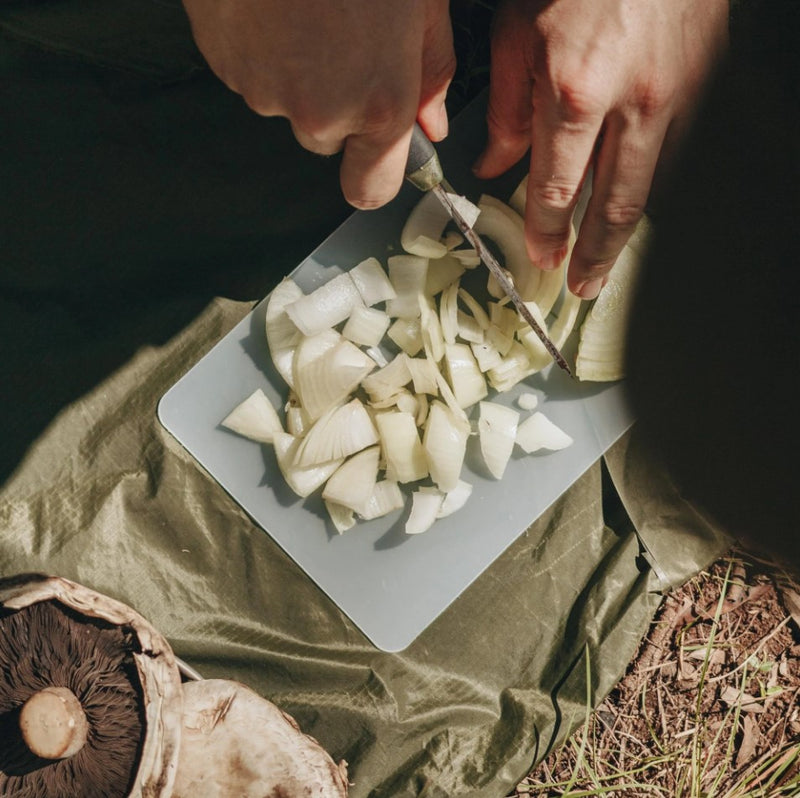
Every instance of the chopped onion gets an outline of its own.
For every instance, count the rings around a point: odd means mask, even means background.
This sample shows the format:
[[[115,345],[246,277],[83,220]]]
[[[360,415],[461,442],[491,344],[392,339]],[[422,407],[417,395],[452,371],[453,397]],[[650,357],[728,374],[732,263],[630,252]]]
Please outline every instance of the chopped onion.
[[[464,243],[464,237],[458,230],[447,230],[442,237],[442,243],[444,244],[448,251],[452,250]]]
[[[469,315],[457,308],[456,314],[457,332],[458,337],[469,343],[481,343],[484,339],[484,331],[480,326],[473,316]]]
[[[431,478],[440,490],[445,493],[454,489],[458,484],[464,460],[469,432],[469,426],[464,424],[443,402],[436,400],[431,405],[423,439],[423,445]]]
[[[472,485],[460,479],[454,489],[445,493],[444,499],[437,515],[438,518],[443,518],[459,510],[464,506],[471,495],[473,489]]]
[[[308,466],[348,456],[378,442],[378,435],[369,413],[359,399],[355,398],[345,405],[331,410],[317,420],[299,444],[295,457],[295,463],[299,466]]]
[[[443,356],[445,344],[438,315],[432,305],[432,300],[419,294],[418,301],[420,312],[420,324],[424,350],[427,357],[435,363],[439,363]]]
[[[534,410],[538,404],[538,398],[536,394],[524,392],[517,397],[517,403],[520,408],[524,410]]]
[[[405,534],[420,534],[426,532],[435,523],[444,498],[442,492],[427,490],[422,488],[412,492],[412,499],[411,510],[405,526]]]
[[[640,260],[635,250],[626,245],[609,275],[608,281],[590,308],[581,327],[576,362],[576,374],[580,380],[610,381],[621,379],[625,374],[625,347],[627,326]]]
[[[479,368],[471,349],[467,344],[459,343],[445,344],[445,355],[444,360],[450,385],[458,405],[462,408],[469,408],[488,394],[488,388],[483,374]]]
[[[573,439],[556,425],[541,412],[537,411],[520,423],[517,429],[516,442],[527,454],[543,449],[554,451],[564,449],[573,443]]]
[[[480,447],[484,461],[490,473],[497,479],[501,479],[513,451],[519,418],[519,412],[494,402],[482,401],[480,405],[480,414],[478,424]]]
[[[353,527],[356,522],[355,515],[352,509],[336,504],[335,502],[325,501],[324,503],[329,516],[335,528],[340,535]]]
[[[380,343],[390,323],[390,318],[386,313],[380,310],[363,306],[359,306],[354,308],[342,331],[342,335],[349,340],[364,346],[375,347]]]
[[[443,338],[446,344],[455,344],[458,333],[458,282],[454,282],[443,291],[440,300],[440,320]]]
[[[429,259],[412,255],[395,255],[388,259],[389,278],[396,292],[396,297],[386,301],[386,311],[391,317],[412,318],[419,316],[419,298],[424,292],[426,283]]]
[[[261,389],[256,389],[250,396],[238,405],[220,424],[236,433],[253,440],[265,443],[272,443],[275,432],[282,432],[283,428],[277,413],[274,407]]]
[[[464,265],[456,258],[449,254],[441,258],[429,261],[425,289],[426,296],[435,296],[460,278],[465,271]]]
[[[376,363],[379,368],[383,368],[384,366],[388,365],[388,361],[382,350],[377,346],[372,346],[365,350],[367,355]]]
[[[355,511],[366,503],[373,493],[378,475],[379,446],[372,446],[358,452],[346,460],[333,474],[328,480],[322,493],[322,499],[331,501]]]
[[[363,304],[362,297],[348,272],[336,276],[310,293],[286,305],[286,312],[297,327],[304,335],[311,336],[333,327],[348,318],[355,306]]]
[[[492,197],[485,195],[480,198],[479,206],[481,211],[475,226],[475,232],[493,241],[502,253],[506,268],[512,275],[516,289],[525,300],[532,299],[535,295],[542,272],[532,264],[527,254],[524,233],[524,220],[506,205]],[[499,296],[495,288],[489,292]]]
[[[484,373],[501,365],[503,361],[503,357],[495,346],[486,340],[480,343],[472,343],[471,348],[479,368]]]
[[[507,391],[523,379],[534,373],[527,350],[519,342],[514,341],[511,348],[500,365],[489,370],[487,374],[490,385],[500,393]]]
[[[305,410],[300,404],[296,394],[291,390],[288,399],[284,408],[286,420],[286,431],[297,437],[302,437],[310,427],[312,422]]]
[[[351,269],[349,273],[366,306],[370,307],[381,302],[395,298],[396,292],[379,261],[373,256],[362,261]]]
[[[357,510],[357,514],[364,520],[370,520],[384,516],[396,510],[402,509],[405,503],[403,495],[398,483],[391,480],[381,480],[376,483],[368,500]]]
[[[467,269],[471,269],[477,267],[481,262],[480,256],[474,248],[466,248],[458,250],[451,250],[450,255],[455,258]]]
[[[447,247],[440,240],[446,227],[450,220],[450,216],[447,210],[433,192],[426,192],[417,203],[409,215],[403,227],[401,234],[401,246],[408,253],[428,258],[439,258],[447,254]]]
[[[338,344],[307,362],[300,356],[305,342],[298,349],[298,356],[295,371],[296,390],[301,404],[311,420],[316,420],[333,407],[340,405],[361,384],[364,379],[376,366],[375,362],[350,341],[342,339]]]
[[[292,491],[299,496],[305,498],[322,486],[343,462],[345,458],[340,458],[307,467],[298,466],[294,462],[297,450],[301,441],[290,434],[281,432],[274,435],[273,444],[277,462],[285,481]]]
[[[436,377],[437,370],[434,364],[429,360],[425,358],[407,358],[406,362],[413,384],[414,391],[418,394],[425,394],[436,395],[438,392]]]
[[[408,357],[402,352],[397,355],[384,367],[365,378],[361,384],[373,402],[380,401],[394,395],[412,380],[412,374],[408,365]]]
[[[488,315],[485,311],[469,292],[461,287],[458,292],[459,297],[466,305],[480,327],[485,330],[489,328],[490,324],[490,320]]]
[[[301,338],[301,333],[286,312],[286,307],[303,296],[303,292],[290,277],[286,277],[273,289],[267,302],[265,321],[265,332],[272,362],[278,372],[291,389],[294,383],[292,370],[294,351]]]
[[[408,319],[398,318],[392,323],[387,332],[387,336],[401,349],[408,355],[412,357],[417,355],[423,348],[423,342],[421,330],[420,319],[418,318]]]
[[[386,475],[388,479],[402,483],[414,482],[428,476],[428,468],[424,450],[418,434],[414,418],[411,414],[399,411],[389,411],[377,415],[375,420],[379,432],[382,449],[386,462]]]

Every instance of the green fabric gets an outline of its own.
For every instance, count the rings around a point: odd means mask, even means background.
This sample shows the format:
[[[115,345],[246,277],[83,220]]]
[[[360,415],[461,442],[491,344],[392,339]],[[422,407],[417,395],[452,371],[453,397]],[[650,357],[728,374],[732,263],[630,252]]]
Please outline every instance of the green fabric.
[[[206,676],[242,680],[289,712],[336,757],[349,761],[353,796],[501,796],[584,717],[587,666],[593,687],[588,699],[594,706],[615,684],[634,653],[659,601],[659,579],[641,558],[639,540],[615,496],[598,462],[403,653],[378,652],[155,420],[155,403],[177,378],[250,309],[248,304],[217,299],[181,334],[165,346],[143,348],[117,373],[62,413],[38,441],[0,494],[0,574],[37,570],[68,577],[132,605],[166,635],[178,655]],[[651,549],[659,535],[673,543],[659,550],[660,565],[675,580],[687,577],[726,545],[650,473],[630,440],[624,439],[608,457],[631,507],[647,515]],[[688,553],[673,544],[675,531],[705,539]]]

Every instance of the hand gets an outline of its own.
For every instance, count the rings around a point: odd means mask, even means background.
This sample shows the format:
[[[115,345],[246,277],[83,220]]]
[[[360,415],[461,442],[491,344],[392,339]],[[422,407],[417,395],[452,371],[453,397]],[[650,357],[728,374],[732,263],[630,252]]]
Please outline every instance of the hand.
[[[569,290],[587,299],[595,297],[644,210],[659,157],[686,126],[705,81],[727,41],[728,1],[720,0],[509,0],[498,10],[493,37],[487,147],[474,168],[479,177],[493,177],[507,170],[531,148],[526,214],[526,241],[532,261],[542,269],[556,268],[565,256],[571,219],[588,170],[593,167],[592,191],[568,269]]]
[[[444,98],[455,67],[447,0],[349,0],[345,3],[328,0],[184,0],[196,43],[218,77],[260,115],[288,117],[298,143],[312,152],[328,155],[344,150],[340,178],[345,199],[358,208],[376,208],[393,198],[402,184],[412,128],[416,118],[432,140],[440,140],[448,133]]]

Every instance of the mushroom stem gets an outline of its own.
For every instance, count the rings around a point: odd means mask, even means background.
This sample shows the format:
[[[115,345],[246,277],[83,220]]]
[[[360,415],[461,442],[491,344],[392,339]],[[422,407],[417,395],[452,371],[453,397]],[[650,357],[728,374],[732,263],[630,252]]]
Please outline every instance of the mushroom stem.
[[[65,687],[47,687],[34,694],[26,701],[21,710],[19,722],[23,739],[32,753],[41,758],[50,760],[63,759],[73,756],[82,748],[86,741],[88,732],[88,722],[79,701],[72,691]]]

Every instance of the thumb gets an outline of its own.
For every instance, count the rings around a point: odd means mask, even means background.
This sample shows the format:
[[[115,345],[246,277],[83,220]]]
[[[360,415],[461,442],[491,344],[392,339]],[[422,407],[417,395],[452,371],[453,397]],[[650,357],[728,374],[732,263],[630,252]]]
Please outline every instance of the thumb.
[[[428,0],[427,21],[422,57],[422,74],[420,92],[420,100],[417,118],[422,128],[431,140],[438,141],[446,137],[448,130],[448,120],[445,102],[448,88],[455,72],[456,62],[453,45],[453,37],[449,14],[449,0]]]
[[[526,50],[526,39],[522,32],[530,26],[521,26],[500,10],[492,36],[491,57],[491,72],[487,118],[488,136],[486,147],[473,166],[474,173],[481,178],[495,177],[505,172],[519,161],[529,149],[531,141],[533,80],[528,67],[529,60]]]

